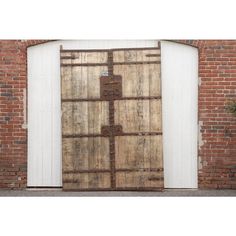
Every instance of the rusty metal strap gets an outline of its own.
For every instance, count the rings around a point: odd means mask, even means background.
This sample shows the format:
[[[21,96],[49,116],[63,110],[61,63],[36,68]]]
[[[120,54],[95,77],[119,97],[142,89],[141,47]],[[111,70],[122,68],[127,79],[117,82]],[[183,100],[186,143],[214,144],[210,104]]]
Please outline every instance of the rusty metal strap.
[[[61,63],[61,67],[72,66],[72,67],[75,66],[83,67],[83,66],[87,67],[98,66],[107,66],[109,67],[108,63],[69,63],[71,64],[67,63]],[[153,64],[160,64],[160,61],[136,61],[134,62],[115,62],[114,61],[113,66],[118,65],[136,65]]]
[[[146,54],[146,57],[160,57],[160,54]]]
[[[122,133],[114,132],[113,136],[149,136],[162,135],[162,132],[134,132]],[[75,134],[65,135],[67,134],[62,135],[62,138],[81,138],[98,137],[108,137],[111,135],[109,134],[108,134],[103,131],[105,133],[103,134]]]
[[[118,168],[114,170],[117,172],[163,172],[164,169],[162,168],[134,168],[130,169],[126,168]],[[76,170],[64,171],[64,174],[73,174],[94,173],[109,173],[112,171],[109,169],[90,169],[84,170],[80,169],[82,170]]]
[[[62,99],[62,102],[89,102],[104,101],[108,101],[107,99],[103,98],[77,98],[73,99]],[[146,97],[148,96],[132,97],[120,97],[116,96],[118,97],[112,99],[117,100],[151,100],[158,99],[156,100],[163,98],[160,96],[154,96]]]
[[[76,188],[76,189],[69,187],[71,188],[63,188],[63,191],[79,191],[83,192],[88,191],[150,191],[154,192],[156,191],[161,192],[165,189],[164,188],[163,186],[159,187],[122,187],[124,188],[118,187],[114,189],[112,188],[102,188],[104,187],[98,188],[87,188],[89,187],[83,188]],[[72,182],[63,182],[66,183],[70,183]],[[73,184],[73,182],[71,183]]]
[[[142,50],[140,51],[147,50],[160,50],[160,47],[142,47],[138,48],[113,48],[112,51],[124,51],[122,50],[127,51],[132,51],[139,50],[137,51]]]
[[[121,48],[105,49],[60,49],[60,52],[63,53],[74,52],[78,53],[85,52],[106,52],[113,51],[111,52],[118,51],[123,51],[123,50],[127,51],[144,50],[160,50],[160,47],[140,47],[138,48]]]
[[[71,53],[75,52],[76,53],[91,52],[107,52],[110,50],[108,49],[61,49],[60,52],[63,53],[68,53],[72,52]]]
[[[85,67],[94,66],[108,66],[108,64],[106,63],[72,63],[74,64],[61,63],[62,68],[63,67],[70,66],[68,67],[75,66],[87,66]]]
[[[160,64],[160,61],[136,61],[134,62],[114,62],[113,65],[136,65],[151,64]]]

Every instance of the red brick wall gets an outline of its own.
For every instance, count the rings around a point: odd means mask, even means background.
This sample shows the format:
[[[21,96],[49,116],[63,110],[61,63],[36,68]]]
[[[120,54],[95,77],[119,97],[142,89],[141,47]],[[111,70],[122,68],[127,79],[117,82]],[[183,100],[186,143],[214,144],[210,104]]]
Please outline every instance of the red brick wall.
[[[204,40],[196,41],[184,40],[185,43],[199,47],[199,132],[199,175],[198,179],[199,183],[199,188],[229,188],[236,189],[236,117],[225,110],[229,100],[236,100],[236,40],[232,41],[228,40]]]
[[[26,120],[25,122],[26,116],[24,112],[24,103],[26,100],[27,76],[27,63],[26,46],[37,44],[43,42],[42,40],[0,40],[0,188],[20,188],[26,186],[27,166],[27,130],[25,126]]]
[[[228,113],[225,109],[229,99],[236,99],[236,41],[190,40],[184,40],[180,42],[199,47],[199,135],[199,188],[232,188],[236,189],[236,117]],[[25,115],[24,111],[25,93],[27,86],[27,81],[26,50],[27,46],[45,42],[42,40],[22,40],[6,41],[0,40],[0,188],[22,188],[26,187],[27,160],[27,131],[25,127]]]

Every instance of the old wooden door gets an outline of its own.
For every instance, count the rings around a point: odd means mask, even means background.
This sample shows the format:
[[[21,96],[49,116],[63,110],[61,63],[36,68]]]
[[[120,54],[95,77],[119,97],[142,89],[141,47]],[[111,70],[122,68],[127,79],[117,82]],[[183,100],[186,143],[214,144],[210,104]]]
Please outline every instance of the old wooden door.
[[[96,50],[61,50],[61,71],[62,123],[63,189],[68,190],[159,190],[163,188],[162,134],[160,80],[160,48],[132,48],[130,49]]]

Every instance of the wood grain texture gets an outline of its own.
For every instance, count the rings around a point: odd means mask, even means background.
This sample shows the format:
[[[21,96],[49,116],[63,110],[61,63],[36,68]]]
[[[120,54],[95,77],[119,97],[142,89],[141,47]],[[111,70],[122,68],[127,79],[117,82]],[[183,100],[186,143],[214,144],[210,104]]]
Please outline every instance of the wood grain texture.
[[[103,188],[110,188],[110,173],[79,173],[79,171],[106,169],[110,169],[109,148],[109,139],[100,137],[81,137],[79,138],[62,138],[62,145],[63,167],[63,189],[70,189]],[[109,124],[109,117],[108,102],[102,101],[85,101],[81,102],[62,102],[62,135],[76,135],[101,134],[101,126]],[[77,99],[100,98],[100,81],[99,79],[102,74],[107,72],[107,66],[101,66],[63,66],[61,69],[62,99]],[[62,59],[61,62],[66,64],[87,63],[102,63],[107,62],[107,53],[103,52],[72,52],[68,53],[63,52],[60,56],[69,59]]]
[[[108,71],[107,67],[105,66],[82,67],[78,66],[78,67],[74,66],[72,67],[66,66],[68,67],[62,67],[61,70],[62,80],[61,84],[62,90],[62,99],[71,99],[92,98],[99,98],[100,96],[100,79],[99,81],[100,76]]]
[[[62,58],[61,63],[66,64],[91,63],[107,63],[107,52],[62,52],[61,55]]]
[[[93,102],[66,102],[62,103],[62,135],[85,134],[101,134],[101,125],[108,125],[108,102],[102,101],[97,101]]]
[[[108,70],[107,66],[90,66],[92,67],[84,66],[67,66],[65,67],[61,67],[61,76],[62,80],[61,84],[62,92],[62,99],[95,98],[100,98],[100,92],[99,88],[100,84],[100,80],[99,79],[102,74],[107,72]],[[107,63],[107,53],[103,52],[102,53],[98,52],[82,52],[80,53],[71,53],[71,59],[62,59],[61,62],[69,64],[84,63]]]
[[[114,65],[114,74],[123,76],[122,77],[122,92],[124,97],[147,96],[160,96],[161,94],[161,89],[160,91],[161,86],[160,73],[160,65],[158,64],[142,64],[140,65]]]
[[[68,190],[78,190],[84,189],[86,190],[95,188],[97,189],[102,188],[100,189],[106,188],[110,188],[110,173],[78,173],[76,174],[64,174],[63,177],[63,189]]]
[[[116,157],[115,155],[116,163],[116,168],[126,168],[130,169],[141,168],[139,169],[146,168],[163,168],[162,155],[162,138],[160,135],[156,136],[150,136],[119,136],[115,138],[116,144]]]
[[[131,172],[116,172],[116,188],[144,188],[148,187],[159,188],[163,188],[163,172],[141,172],[142,168],[163,168],[162,153],[162,136],[150,136],[121,136],[115,138],[116,146],[115,156],[116,164],[116,168],[132,169],[137,168],[141,171]],[[162,123],[161,100],[153,99],[148,99],[146,100],[129,100],[115,101],[114,105],[115,109],[115,123],[121,125],[124,133],[141,132],[162,132]],[[160,64],[140,64],[138,65],[114,65],[114,74],[118,74],[122,76],[123,97],[142,97],[161,96]],[[114,52],[114,62],[126,62],[153,61],[160,60],[160,50],[129,50],[127,51],[120,51]]]
[[[101,169],[110,169],[109,154],[109,139],[101,137],[84,137],[82,138],[63,138],[63,171],[75,171],[80,170]]]
[[[161,114],[161,100],[121,100],[119,101],[115,101],[115,123],[118,124],[122,125],[124,133],[125,132],[161,132],[162,123]]]
[[[116,168],[134,169],[138,168],[141,171],[131,172],[116,172],[116,184],[117,188],[122,187],[152,187],[159,188],[163,187],[163,172],[149,172],[147,171],[143,172],[142,169],[145,168],[149,169],[152,168],[163,168],[162,155],[162,136],[124,136],[122,137],[116,137]]]
[[[159,49],[149,50],[135,50],[129,49],[131,50],[124,50],[114,51],[113,54],[113,61],[116,62],[132,62],[149,61],[160,61],[160,51]],[[156,56],[150,56],[151,54]],[[159,55],[157,56],[155,55]]]
[[[122,173],[122,172],[117,173],[116,186],[118,188],[163,188],[163,173],[156,172],[156,173],[151,172],[153,173],[138,171],[136,172],[131,172],[127,173],[127,172]]]

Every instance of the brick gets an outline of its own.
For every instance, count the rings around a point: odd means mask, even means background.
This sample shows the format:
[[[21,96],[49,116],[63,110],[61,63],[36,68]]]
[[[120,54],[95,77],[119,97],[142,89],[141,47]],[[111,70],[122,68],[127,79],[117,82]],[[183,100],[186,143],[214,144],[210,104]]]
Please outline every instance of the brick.
[[[24,121],[23,112],[23,102],[22,98],[23,94],[23,90],[27,88],[27,71],[26,52],[27,46],[34,45],[44,42],[44,40],[27,40],[23,41],[17,40],[0,40],[0,188],[26,188],[27,154],[27,148],[26,144],[27,136],[27,132],[21,128]],[[26,177],[24,178],[18,179],[18,174],[19,170],[21,171],[21,175]]]

